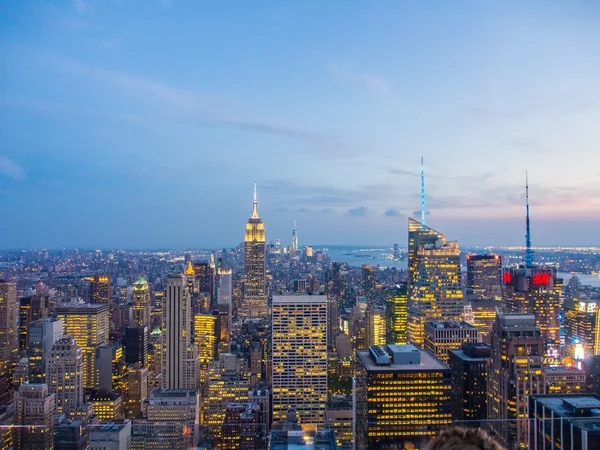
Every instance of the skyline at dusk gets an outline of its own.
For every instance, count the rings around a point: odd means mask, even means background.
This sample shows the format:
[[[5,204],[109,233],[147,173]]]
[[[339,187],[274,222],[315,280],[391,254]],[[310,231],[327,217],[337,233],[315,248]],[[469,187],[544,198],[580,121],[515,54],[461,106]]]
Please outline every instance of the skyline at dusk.
[[[0,51],[5,57],[0,76],[0,202],[5,213],[0,221],[0,248],[231,248],[244,240],[243,226],[252,212],[252,185],[257,179],[258,209],[266,230],[266,239],[290,243],[295,220],[301,245],[407,245],[407,216],[420,217],[420,159],[424,157],[428,225],[463,245],[525,245],[525,172],[529,173],[532,246],[597,246],[600,220],[600,98],[600,61],[595,56],[600,38],[600,5],[596,2],[462,2],[462,8],[440,2],[259,2],[229,8],[225,5],[178,1],[9,2],[0,6]]]

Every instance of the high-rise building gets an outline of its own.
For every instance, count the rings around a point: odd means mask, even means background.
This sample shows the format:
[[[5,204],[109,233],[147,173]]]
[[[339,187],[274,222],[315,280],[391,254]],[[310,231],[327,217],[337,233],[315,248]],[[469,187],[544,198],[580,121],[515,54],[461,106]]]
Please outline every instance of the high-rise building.
[[[78,346],[82,348],[84,368],[84,388],[94,388],[96,383],[95,351],[98,346],[102,346],[108,344],[109,326],[109,304],[74,304],[57,308],[57,317],[62,320],[63,328],[63,335],[67,335],[74,338]]]
[[[93,392],[88,399],[89,404],[91,404],[95,415],[102,421],[110,421],[119,420],[124,419],[122,399],[121,395],[115,392],[107,392],[103,390]]]
[[[376,279],[375,274],[376,269],[371,265],[367,264],[363,264],[361,270],[362,277],[361,282],[361,288],[362,294],[369,299],[373,298],[375,294],[376,284]]]
[[[529,448],[536,450],[551,450],[555,449],[572,450],[588,450],[600,448],[600,419],[598,415],[600,408],[600,395],[570,395],[558,394],[556,395],[530,395],[529,400],[529,418],[531,442]]]
[[[16,287],[16,283],[0,280],[0,383],[7,385],[11,374],[12,361],[16,362],[19,345],[18,332],[19,304],[17,300]],[[2,387],[0,387],[0,392],[2,391]]]
[[[260,423],[260,409],[258,404],[254,403],[230,403],[226,406],[222,428],[222,440],[219,448],[226,450],[263,450],[265,447],[266,436],[262,433],[265,429],[264,425]]]
[[[493,328],[496,317],[496,310],[501,308],[502,305],[500,301],[494,300],[480,300],[471,303],[471,307],[473,316],[473,321],[472,325],[476,327],[478,331],[478,334],[482,342],[490,345]]]
[[[444,322],[426,322],[424,329],[425,338],[424,339],[424,348],[429,351],[441,361],[446,364],[448,363],[449,353],[452,350],[456,350],[460,349],[463,343],[476,343],[478,340],[478,332],[476,328],[464,322],[452,321],[446,321]]]
[[[31,322],[29,326],[29,344],[28,349],[29,371],[29,382],[34,383],[47,383],[47,369],[48,359],[55,343],[63,336],[63,325],[61,320],[56,318],[48,318]]]
[[[545,344],[545,356],[552,358],[558,358],[560,345],[560,324],[559,320],[560,306],[560,298],[562,290],[562,279],[556,277],[555,270],[550,268],[526,267],[525,268],[507,269],[503,271],[503,300],[507,309],[512,312],[535,315],[536,324],[540,329],[542,338]]]
[[[59,414],[65,414],[68,419],[74,419],[83,406],[83,377],[84,367],[82,351],[73,338],[67,336],[57,340],[51,349],[48,372],[48,384],[49,392],[55,396],[56,406],[56,412]]]
[[[162,388],[167,389],[193,389],[197,387],[198,368],[197,347],[191,342],[192,332],[191,299],[186,278],[182,275],[175,275],[168,278],[166,295],[163,304],[162,349]]]
[[[366,313],[366,346],[369,347],[374,345],[379,346],[386,344],[386,313],[385,309],[379,306],[368,306]]]
[[[122,393],[126,390],[127,366],[124,357],[123,347],[115,345],[97,346],[95,353],[95,364],[97,375],[96,387],[101,390],[106,391],[113,391]]]
[[[292,239],[291,250],[294,255],[295,255],[299,248],[298,239],[298,235],[296,227],[296,222],[295,220],[293,225]]]
[[[258,386],[249,390],[248,395],[248,403],[255,403],[259,405],[260,413],[260,419],[259,423],[263,424],[263,425],[267,431],[270,429],[272,420],[271,419],[271,409],[270,390],[260,386]]]
[[[467,255],[467,276],[466,295],[469,300],[489,300],[501,298],[501,274],[502,263],[500,255]]]
[[[48,297],[41,294],[36,294],[30,297],[25,297],[20,299],[19,322],[19,347],[21,351],[26,354],[29,338],[28,336],[30,323],[37,320],[48,318]]]
[[[591,394],[596,394],[600,395],[600,355],[594,355],[596,356],[589,357],[582,362],[583,369],[586,373],[586,378],[587,392]]]
[[[488,410],[489,428],[510,448],[529,448],[528,422],[529,414],[529,395],[545,394],[542,371],[545,345],[539,328],[536,324],[535,316],[529,314],[505,313],[497,315],[492,337],[492,350],[489,368],[488,387]]]
[[[128,367],[127,392],[127,402],[125,406],[125,416],[130,419],[136,419],[141,417],[143,403],[148,396],[148,371],[147,367],[142,367],[138,364]]]
[[[55,400],[54,395],[48,392],[47,384],[27,383],[20,386],[19,391],[15,393],[16,426],[17,425],[15,440],[16,448],[23,450],[53,449],[53,440],[55,405]]]
[[[210,267],[208,262],[199,262],[193,264],[193,268],[196,278],[198,281],[198,289],[200,293],[210,294],[211,286],[211,280]]]
[[[367,350],[357,350],[357,371],[354,396],[356,416],[355,423],[355,441],[357,450],[367,450],[385,448],[424,448],[428,441],[451,423],[452,418],[451,391],[451,380],[449,368],[427,352],[419,350],[413,345],[389,345],[385,347],[371,347]]]
[[[475,427],[484,426],[484,421],[487,417],[487,389],[488,367],[491,354],[491,349],[488,345],[480,343],[463,343],[460,350],[451,350],[449,356],[448,363],[451,372],[452,388],[453,418],[455,422],[464,422],[460,425]]]
[[[578,394],[587,392],[586,377],[586,373],[585,371],[572,366],[556,365],[544,366],[542,374],[546,394]]]
[[[216,328],[217,316],[210,314],[198,314],[194,316],[194,339],[198,349],[198,355],[201,364],[205,364],[214,359],[216,352],[216,341],[217,343]]]
[[[464,312],[464,308],[461,279],[460,249],[457,242],[446,242],[446,237],[442,234],[409,217],[408,267],[409,271],[408,319],[407,340],[419,346],[423,345],[424,335],[424,325],[426,321],[437,320],[441,321],[452,320],[462,321]]]
[[[408,304],[407,283],[401,283],[388,290],[386,296],[386,342],[392,344],[403,345],[407,343],[407,310]]]
[[[306,295],[281,295],[273,296],[272,329],[272,355],[273,421],[282,421],[286,416],[288,409],[293,408],[297,411],[300,422],[304,424],[323,424],[327,395],[327,297],[323,295]]]
[[[129,450],[131,447],[131,438],[132,424],[130,420],[125,420],[121,421],[107,422],[101,425],[93,427],[90,433],[90,443],[89,450]]]
[[[244,282],[244,295],[241,316],[245,318],[266,318],[268,315],[267,292],[266,287],[266,263],[265,230],[263,222],[258,213],[258,205],[256,197],[256,183],[254,189],[254,197],[252,214],[248,221],[245,231],[245,240],[244,267],[245,271]]]
[[[564,306],[564,314],[563,323],[565,334],[565,344],[566,356],[576,361],[580,361],[589,357],[600,354],[600,309],[598,306],[599,300],[580,300],[570,299],[565,301]]]
[[[123,343],[125,350],[125,362],[128,364],[133,364],[137,363],[142,367],[148,367],[148,339],[149,335],[146,327],[135,326],[137,327],[130,327],[126,328]]]
[[[95,275],[90,278],[90,303],[95,304],[109,304],[111,297],[111,288],[110,277],[107,275]]]
[[[219,279],[217,299],[217,304],[222,305],[232,305],[232,268],[226,268],[222,267],[218,269]]]
[[[145,327],[150,331],[151,323],[151,303],[149,286],[147,281],[142,276],[134,285],[132,297],[133,327]]]

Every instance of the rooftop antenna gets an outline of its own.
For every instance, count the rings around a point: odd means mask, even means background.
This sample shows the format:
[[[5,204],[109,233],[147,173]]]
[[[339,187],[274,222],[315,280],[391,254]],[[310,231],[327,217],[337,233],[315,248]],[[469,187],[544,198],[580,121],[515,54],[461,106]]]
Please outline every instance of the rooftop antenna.
[[[253,210],[251,218],[259,218],[258,212],[257,199],[256,182],[256,178],[254,181],[253,204]]]
[[[526,170],[526,237],[525,261],[525,267],[529,268],[533,267],[533,251],[531,247],[530,217],[529,207],[528,184],[528,174]]]
[[[422,155],[421,162],[421,204],[422,208],[421,211],[421,222],[424,230],[426,227],[426,217],[425,194],[424,171],[424,159]]]

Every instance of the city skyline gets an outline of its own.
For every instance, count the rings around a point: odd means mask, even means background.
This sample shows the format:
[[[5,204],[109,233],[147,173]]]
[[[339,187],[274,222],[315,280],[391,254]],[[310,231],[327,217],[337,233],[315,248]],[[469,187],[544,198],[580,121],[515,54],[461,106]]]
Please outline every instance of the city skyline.
[[[252,181],[256,178],[267,239],[289,243],[296,220],[300,245],[406,245],[407,216],[420,216],[419,159],[424,156],[428,215],[426,223],[462,245],[525,245],[525,170],[529,171],[532,246],[597,246],[597,225],[600,221],[600,139],[594,132],[600,117],[600,94],[595,86],[600,64],[590,57],[599,38],[600,5],[592,2],[538,2],[499,4],[464,3],[468,8],[392,2],[369,4],[333,2],[278,5],[272,1],[233,11],[220,5],[167,2],[90,2],[76,1],[8,4],[0,7],[0,21],[5,25],[0,46],[8,64],[0,74],[0,201],[12,219],[1,222],[0,248],[231,248],[244,240],[238,225],[248,219]]]

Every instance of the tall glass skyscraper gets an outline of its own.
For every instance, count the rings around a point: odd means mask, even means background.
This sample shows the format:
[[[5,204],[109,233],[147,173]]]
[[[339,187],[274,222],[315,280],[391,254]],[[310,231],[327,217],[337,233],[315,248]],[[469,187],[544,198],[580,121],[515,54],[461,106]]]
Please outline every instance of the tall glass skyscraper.
[[[415,344],[422,347],[424,324],[426,320],[463,320],[464,310],[464,305],[461,281],[460,247],[456,241],[447,242],[445,236],[409,217],[408,269],[409,273],[408,318],[408,342]]]
[[[256,185],[255,183],[254,191],[253,212],[247,223],[245,233],[245,266],[244,289],[244,296],[241,314],[243,318],[266,318],[268,314],[267,296],[265,279],[266,275],[265,230],[263,222],[258,213],[258,205],[256,197]]]
[[[407,283],[402,283],[397,285],[393,288],[387,291],[386,300],[386,342],[392,344],[403,345],[407,343],[407,306],[408,302]]]

